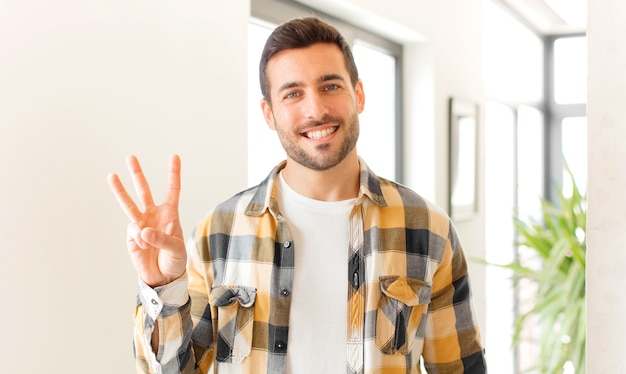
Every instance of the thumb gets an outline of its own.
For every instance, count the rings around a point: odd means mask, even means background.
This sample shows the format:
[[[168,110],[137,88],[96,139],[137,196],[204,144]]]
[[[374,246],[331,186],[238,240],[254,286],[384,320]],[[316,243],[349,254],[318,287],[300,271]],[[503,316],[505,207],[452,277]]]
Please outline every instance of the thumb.
[[[141,239],[150,245],[157,248],[167,250],[179,250],[185,246],[181,239],[170,235],[168,235],[164,232],[154,229],[155,228],[145,227],[141,232]]]

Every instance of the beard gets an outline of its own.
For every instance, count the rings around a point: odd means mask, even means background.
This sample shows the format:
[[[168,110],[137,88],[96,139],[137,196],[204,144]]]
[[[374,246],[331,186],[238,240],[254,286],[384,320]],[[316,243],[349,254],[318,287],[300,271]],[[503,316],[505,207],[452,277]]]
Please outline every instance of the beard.
[[[289,132],[275,122],[274,124],[280,141],[288,156],[296,162],[310,169],[318,171],[324,171],[334,167],[344,160],[351,151],[355,148],[359,135],[359,121],[357,113],[353,112],[348,120],[349,122],[346,127],[346,122],[343,118],[324,115],[321,119],[304,123],[297,127],[303,129],[330,123],[336,123],[342,131],[345,131],[345,136],[337,151],[332,151],[330,142],[317,145],[315,154],[309,153],[304,149],[296,144],[300,136],[301,131]]]

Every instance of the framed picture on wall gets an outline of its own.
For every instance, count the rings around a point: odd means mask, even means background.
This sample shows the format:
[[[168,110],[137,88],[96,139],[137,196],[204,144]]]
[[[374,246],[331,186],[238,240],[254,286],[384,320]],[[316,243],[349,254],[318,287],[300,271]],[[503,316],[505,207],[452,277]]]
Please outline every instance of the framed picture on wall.
[[[465,220],[475,215],[478,210],[477,201],[477,160],[478,156],[477,149],[479,121],[479,105],[471,101],[455,98],[450,98],[449,103],[449,201],[449,213],[453,221]]]

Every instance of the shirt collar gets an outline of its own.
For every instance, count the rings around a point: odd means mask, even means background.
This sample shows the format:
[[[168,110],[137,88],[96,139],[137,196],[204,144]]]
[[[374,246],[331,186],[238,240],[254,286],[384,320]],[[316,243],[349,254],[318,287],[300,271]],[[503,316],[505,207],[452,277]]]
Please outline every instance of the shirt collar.
[[[285,167],[287,161],[281,161],[256,188],[256,191],[246,209],[245,214],[253,216],[260,216],[268,209],[275,217],[279,215],[277,200],[275,194],[275,178],[280,171]],[[377,205],[385,208],[387,204],[382,191],[380,180],[367,165],[362,158],[359,158],[360,168],[360,183],[359,194],[357,197],[357,204],[363,204],[364,200],[369,200]]]

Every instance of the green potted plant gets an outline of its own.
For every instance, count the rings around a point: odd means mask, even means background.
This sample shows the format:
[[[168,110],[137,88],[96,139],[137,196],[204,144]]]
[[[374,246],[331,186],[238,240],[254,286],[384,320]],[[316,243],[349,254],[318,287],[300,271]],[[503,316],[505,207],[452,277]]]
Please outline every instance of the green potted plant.
[[[536,323],[539,328],[536,342],[539,346],[540,354],[535,370],[541,373],[553,374],[566,372],[565,367],[573,368],[575,373],[585,373],[586,325],[586,305],[585,282],[586,250],[585,232],[586,224],[586,196],[581,194],[571,172],[566,168],[572,187],[571,196],[564,196],[562,189],[558,189],[558,203],[544,199],[541,203],[542,220],[536,220],[520,217],[515,217],[515,226],[519,237],[518,243],[520,250],[539,260],[539,266],[532,266],[526,261],[519,259],[509,264],[499,265],[512,270],[515,279],[533,283],[537,290],[531,308],[517,317],[513,338],[514,345],[521,341],[523,328]]]

